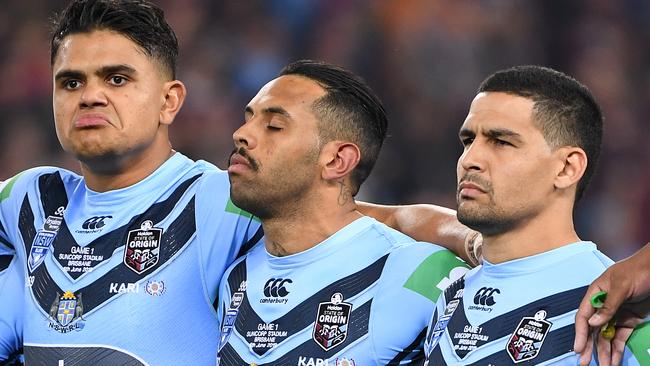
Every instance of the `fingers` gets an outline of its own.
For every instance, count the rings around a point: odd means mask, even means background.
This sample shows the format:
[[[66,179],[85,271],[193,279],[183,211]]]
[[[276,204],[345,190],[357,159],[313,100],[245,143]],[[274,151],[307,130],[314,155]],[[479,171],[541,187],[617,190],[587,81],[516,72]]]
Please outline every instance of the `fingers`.
[[[600,330],[595,330],[595,336],[597,337],[596,346],[599,365],[604,366],[610,366],[611,362],[611,350],[612,346],[611,344],[611,340],[603,337]]]
[[[593,344],[593,336],[591,332],[588,332],[587,337],[586,335],[586,340],[584,343],[584,348],[581,353],[576,350],[576,352],[580,353],[580,366],[587,366],[590,364],[592,356]]]
[[[600,289],[596,288],[592,289],[591,285],[579,306],[578,311],[576,314],[575,322],[576,334],[574,342],[574,349],[576,353],[582,353],[587,345],[587,341],[590,336],[590,329],[588,319],[595,313],[595,309],[591,306],[590,298],[592,293],[596,293]]]
[[[589,325],[593,327],[599,327],[605,325],[614,315],[625,299],[627,293],[619,287],[617,288],[609,289],[607,296],[602,307],[597,310],[595,314],[590,317],[588,321]]]
[[[634,327],[628,328],[618,328],[615,338],[611,342],[611,365],[616,366],[620,365],[622,360],[625,349],[625,345],[627,340],[633,332]]]

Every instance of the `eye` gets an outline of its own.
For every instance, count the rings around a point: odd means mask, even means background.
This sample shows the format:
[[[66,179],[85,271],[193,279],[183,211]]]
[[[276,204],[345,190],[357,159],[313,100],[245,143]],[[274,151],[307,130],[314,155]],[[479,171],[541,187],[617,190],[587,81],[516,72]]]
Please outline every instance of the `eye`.
[[[474,137],[463,137],[465,138],[461,138],[461,143],[464,147],[465,146],[471,145],[474,140]]]
[[[63,83],[63,88],[69,90],[74,90],[78,89],[81,85],[81,83],[79,80],[73,79],[68,79],[70,80],[65,80]]]
[[[498,139],[493,139],[492,141],[495,145],[500,146],[514,146],[509,142],[504,140]]]
[[[127,81],[127,78],[123,76],[119,75],[114,75],[109,78],[109,83],[116,86],[120,86],[124,85]]]
[[[283,129],[280,127],[269,124],[267,124],[266,128],[272,131],[279,131]]]

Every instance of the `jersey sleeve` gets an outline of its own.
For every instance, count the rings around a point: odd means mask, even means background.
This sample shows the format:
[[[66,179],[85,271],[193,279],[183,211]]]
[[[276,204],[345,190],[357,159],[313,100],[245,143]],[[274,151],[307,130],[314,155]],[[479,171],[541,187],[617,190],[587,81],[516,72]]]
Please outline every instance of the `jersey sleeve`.
[[[17,256],[12,256],[11,260],[6,268],[0,272],[0,306],[0,361],[6,360],[22,348],[23,308],[24,290],[24,275]]]
[[[212,302],[216,298],[219,282],[226,268],[247,248],[251,247],[262,237],[261,226],[258,220],[250,214],[236,207],[229,198],[230,191],[227,173],[219,171],[205,172],[196,195],[196,209],[197,233],[201,254],[201,267],[203,268],[205,285]]]
[[[377,303],[373,312],[369,331],[371,335],[377,364],[416,364],[424,360],[423,347],[427,327],[435,307],[436,300],[447,285],[467,271],[468,266],[450,251],[428,243],[415,243],[402,248],[392,254],[386,273],[382,277],[380,296],[375,298]]]

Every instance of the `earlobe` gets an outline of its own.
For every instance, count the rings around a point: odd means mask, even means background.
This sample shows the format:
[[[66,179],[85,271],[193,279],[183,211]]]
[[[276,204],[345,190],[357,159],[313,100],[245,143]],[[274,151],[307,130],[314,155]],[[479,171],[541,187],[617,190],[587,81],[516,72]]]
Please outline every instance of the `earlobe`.
[[[170,125],[181,108],[184,102],[186,94],[186,89],[183,83],[178,80],[173,80],[165,83],[165,93],[163,96],[160,117],[160,123],[166,125]]]
[[[563,148],[560,148],[558,152],[562,160],[562,168],[557,175],[555,181],[555,187],[559,189],[564,189],[578,183],[584,174],[588,163],[586,153],[581,148],[575,147],[567,147]]]
[[[327,144],[322,150],[326,159],[322,173],[322,178],[326,180],[337,180],[348,176],[358,164],[360,159],[360,149],[354,144],[349,142],[333,141]]]

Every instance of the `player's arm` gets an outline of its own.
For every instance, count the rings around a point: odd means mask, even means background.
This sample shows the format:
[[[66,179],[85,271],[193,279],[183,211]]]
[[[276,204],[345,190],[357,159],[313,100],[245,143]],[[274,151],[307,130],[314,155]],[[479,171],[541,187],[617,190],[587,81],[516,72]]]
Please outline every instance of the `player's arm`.
[[[426,204],[408,205],[380,205],[357,201],[357,208],[362,214],[370,216],[387,225],[406,234],[419,241],[436,243],[445,247],[455,253],[469,263],[475,265],[479,263],[481,239],[480,235],[458,222],[455,211],[444,207]]]
[[[24,279],[19,260],[12,248],[8,246],[4,238],[0,237],[0,346],[0,365],[17,355],[22,347],[22,334],[24,287]]]
[[[650,314],[650,242],[645,247],[632,256],[613,265],[592,283],[581,303],[576,316],[576,337],[574,347],[575,351],[581,354],[581,365],[588,364],[592,354],[594,335],[597,343],[599,361],[601,365],[618,365],[622,359],[626,343],[635,327],[644,321]],[[634,348],[645,336],[649,340],[645,343],[650,343],[650,326],[646,325],[641,329],[637,329],[628,344],[635,355]],[[614,336],[611,340],[604,338],[600,331],[612,318],[616,323]],[[597,309],[592,305],[591,297],[599,291],[606,291],[607,295],[602,306]],[[646,344],[644,349],[648,349],[650,344]]]

